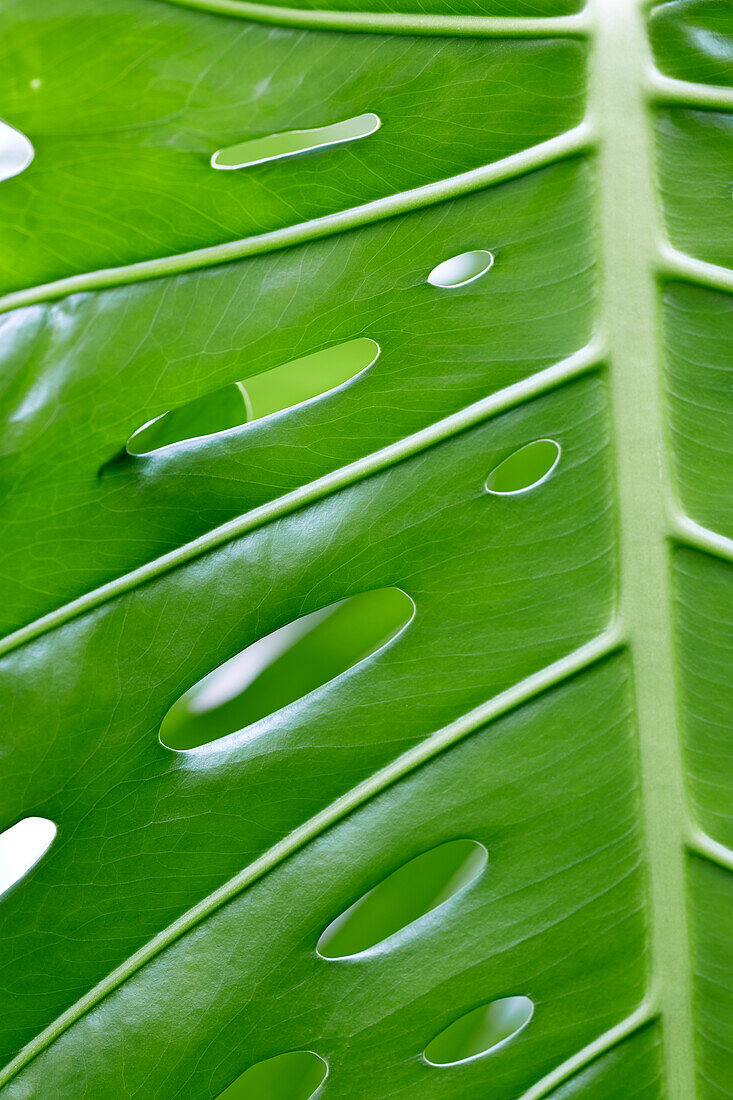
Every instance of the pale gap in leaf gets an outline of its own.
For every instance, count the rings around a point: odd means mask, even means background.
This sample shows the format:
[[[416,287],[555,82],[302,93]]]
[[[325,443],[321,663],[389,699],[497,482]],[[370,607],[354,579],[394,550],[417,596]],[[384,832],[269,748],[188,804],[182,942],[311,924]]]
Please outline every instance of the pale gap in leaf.
[[[26,817],[0,834],[0,897],[20,880],[34,867],[47,851],[54,839],[57,831],[56,826],[52,821],[41,817]]]
[[[318,953],[326,959],[339,959],[365,952],[386,940],[448,901],[474,881],[484,869],[488,860],[487,849],[481,844],[468,838],[444,843],[414,858],[399,868],[366,893],[328,926],[319,939],[317,947]]]
[[[323,1058],[311,1051],[290,1051],[259,1062],[253,1065],[216,1097],[216,1100],[309,1100],[327,1077],[329,1067]]]
[[[379,345],[370,338],[359,338],[311,354],[198,397],[147,422],[131,435],[126,446],[127,453],[136,456],[148,454],[175,444],[211,436],[295,407],[332,393],[373,365],[379,355]]]
[[[456,1020],[436,1036],[425,1049],[424,1058],[429,1064],[437,1066],[448,1066],[468,1061],[485,1055],[503,1045],[516,1035],[529,1023],[534,1011],[534,1004],[527,996],[510,996],[483,1005],[469,1012]]]
[[[401,589],[390,587],[370,591],[339,601],[291,622],[255,642],[210,673],[181,696],[166,714],[160,728],[160,741],[166,747],[181,751],[194,749],[246,729],[324,686],[381,649],[404,629],[414,615],[415,604]]]
[[[293,157],[364,138],[377,131],[381,124],[379,117],[370,112],[336,123],[316,128],[278,132],[242,142],[215,152],[210,160],[214,169],[232,170],[246,168],[284,158]]]
[[[34,156],[34,149],[28,138],[18,130],[6,123],[0,120],[0,182],[16,176],[26,169],[32,161]]]

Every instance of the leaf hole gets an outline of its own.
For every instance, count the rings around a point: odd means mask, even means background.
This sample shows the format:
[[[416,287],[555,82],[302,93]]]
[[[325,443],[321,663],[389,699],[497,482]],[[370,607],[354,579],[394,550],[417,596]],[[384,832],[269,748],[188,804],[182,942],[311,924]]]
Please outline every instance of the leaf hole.
[[[328,1075],[328,1066],[323,1058],[311,1051],[292,1051],[258,1062],[250,1067],[218,1096],[215,1100],[309,1100]]]
[[[493,469],[486,480],[485,487],[488,492],[498,495],[512,495],[522,493],[534,488],[549,478],[559,460],[561,452],[561,446],[551,439],[540,439],[527,444],[509,456]]]
[[[0,834],[0,897],[20,880],[39,862],[54,840],[57,830],[56,825],[51,821],[42,817],[26,817]]]
[[[0,120],[0,182],[13,177],[26,169],[32,161],[34,156],[34,149],[28,138],[18,130],[4,122]]]
[[[323,958],[331,960],[358,955],[381,943],[449,900],[475,880],[488,863],[488,853],[484,845],[469,839],[460,839],[444,843],[414,858],[396,870],[365,894],[326,928],[318,942],[317,951]]]
[[[425,1049],[424,1058],[430,1065],[441,1066],[456,1065],[485,1055],[501,1047],[517,1034],[529,1023],[534,1011],[534,1004],[527,996],[509,996],[478,1007],[456,1020],[434,1038]]]
[[[309,695],[374,654],[394,639],[412,619],[415,609],[413,601],[400,588],[388,587],[353,596],[301,617],[258,640],[211,672],[180,697],[163,718],[159,734],[161,743],[170,749],[188,751],[245,729]]]
[[[280,159],[297,156],[361,139],[371,135],[379,129],[381,122],[376,114],[369,112],[332,124],[316,128],[278,132],[247,140],[215,152],[211,159],[211,166],[216,169],[233,170],[250,167]]]
[[[146,455],[175,444],[208,437],[301,405],[316,398],[332,393],[374,364],[380,353],[379,345],[370,338],[359,338],[311,354],[204,395],[148,421],[131,435],[126,446],[127,454],[138,456]]]
[[[443,288],[457,288],[468,284],[478,279],[490,270],[494,262],[494,256],[490,251],[481,249],[465,252],[445,260],[436,266],[430,273],[427,280],[433,286]]]

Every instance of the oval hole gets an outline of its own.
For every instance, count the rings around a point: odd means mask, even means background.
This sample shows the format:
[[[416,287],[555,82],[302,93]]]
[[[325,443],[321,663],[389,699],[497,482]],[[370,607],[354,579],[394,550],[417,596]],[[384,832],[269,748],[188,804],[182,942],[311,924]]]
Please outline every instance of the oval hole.
[[[444,288],[456,288],[472,282],[482,276],[492,267],[494,260],[493,254],[487,250],[472,250],[448,259],[437,265],[430,273],[427,280],[433,286]]]
[[[381,353],[378,344],[369,338],[359,338],[306,356],[199,397],[148,422],[130,436],[126,448],[130,455],[145,455],[171,445],[216,434],[288,409],[333,392],[372,365]]]
[[[253,1065],[221,1093],[217,1096],[216,1100],[309,1100],[328,1075],[327,1062],[312,1051],[295,1051],[281,1054]]]
[[[169,710],[160,726],[160,741],[168,748],[184,751],[199,747],[246,728],[325,685],[387,644],[407,625],[414,613],[414,602],[400,589],[392,587],[372,591],[348,598],[294,621],[263,637],[223,664],[187,691]]]
[[[548,439],[540,439],[532,442],[522,447],[503,461],[489,474],[485,486],[488,492],[498,495],[510,495],[524,492],[540,484],[549,477],[559,460],[561,448],[555,441]]]
[[[328,926],[318,941],[317,950],[325,959],[336,959],[359,954],[377,945],[447,901],[476,878],[486,866],[488,855],[483,845],[467,838],[445,843],[409,861],[368,892]]]
[[[28,138],[22,133],[5,122],[0,121],[0,181],[3,181],[21,173],[32,162],[34,155],[34,149]]]
[[[270,134],[242,142],[215,152],[211,159],[211,166],[216,169],[231,170],[245,168],[283,158],[296,156],[367,137],[379,129],[381,122],[375,113],[365,113],[337,123],[311,129],[293,130]]]
[[[530,1021],[534,1008],[533,1002],[525,996],[510,996],[479,1007],[456,1020],[430,1042],[424,1052],[425,1061],[433,1065],[453,1065],[482,1056],[498,1048],[523,1029]]]
[[[42,857],[51,845],[57,830],[53,821],[40,817],[26,817],[0,834],[0,895],[2,895],[24,876]]]

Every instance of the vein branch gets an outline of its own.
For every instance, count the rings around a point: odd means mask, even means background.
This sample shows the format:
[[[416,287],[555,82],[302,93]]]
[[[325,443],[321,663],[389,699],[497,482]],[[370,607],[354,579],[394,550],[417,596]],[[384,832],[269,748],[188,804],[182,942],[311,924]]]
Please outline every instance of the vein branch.
[[[688,846],[690,851],[727,870],[733,872],[733,850],[715,840],[700,828],[696,826],[689,831]]]
[[[667,242],[662,242],[659,246],[659,274],[664,277],[720,291],[733,292],[733,271],[725,267],[703,261],[680,251]]]
[[[728,562],[733,562],[733,540],[723,535],[708,529],[686,516],[679,515],[674,517],[672,528],[672,538],[680,545],[700,551]]]
[[[688,81],[670,77],[654,69],[648,82],[648,93],[650,99],[660,104],[694,108],[698,107],[725,110],[733,110],[733,88]]]

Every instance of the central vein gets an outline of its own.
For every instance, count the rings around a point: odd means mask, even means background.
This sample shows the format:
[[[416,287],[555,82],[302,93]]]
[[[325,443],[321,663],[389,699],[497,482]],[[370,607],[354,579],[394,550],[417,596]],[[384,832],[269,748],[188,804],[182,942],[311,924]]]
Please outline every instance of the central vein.
[[[677,723],[669,535],[670,525],[659,324],[657,219],[650,106],[646,94],[648,60],[640,0],[596,0],[596,40],[590,108],[599,136],[599,169],[604,325],[609,354],[620,513],[621,615],[630,638],[639,729],[644,824],[651,888],[652,993],[664,1021],[664,1053],[669,1100],[693,1100],[696,1094],[685,866],[685,795]]]

